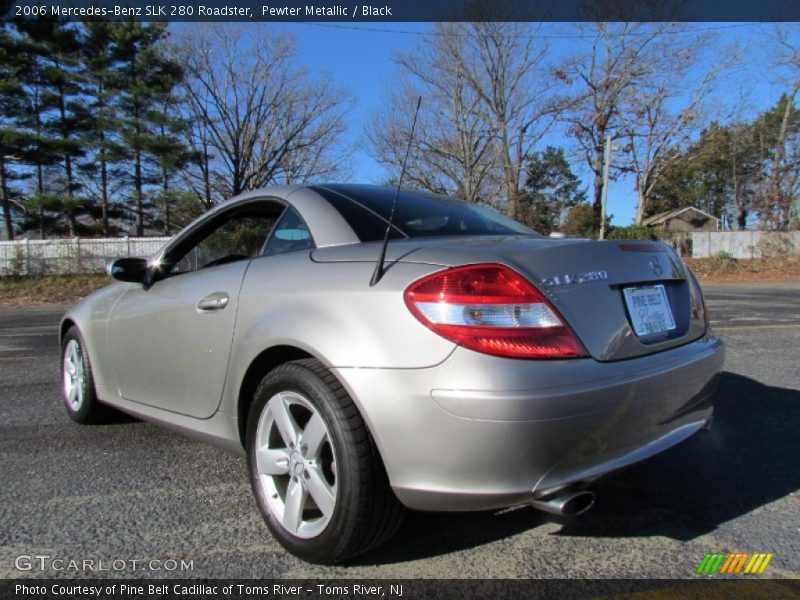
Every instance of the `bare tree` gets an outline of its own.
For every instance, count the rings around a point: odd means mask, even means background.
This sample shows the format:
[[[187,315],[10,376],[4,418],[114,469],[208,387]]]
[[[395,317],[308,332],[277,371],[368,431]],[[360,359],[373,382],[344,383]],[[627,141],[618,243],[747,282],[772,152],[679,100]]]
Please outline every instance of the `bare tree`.
[[[226,198],[226,193],[224,189],[214,190],[212,183],[212,160],[213,156],[210,143],[209,123],[201,116],[209,111],[204,100],[193,96],[192,100],[184,100],[184,106],[188,108],[189,119],[188,126],[185,131],[186,141],[194,150],[196,154],[196,160],[191,162],[187,167],[181,170],[182,179],[184,183],[198,199],[203,211],[211,208],[217,197]],[[203,102],[203,108],[198,107],[197,102]]]
[[[795,103],[800,93],[800,43],[792,37],[785,26],[777,25],[772,34],[772,42],[769,46],[777,49],[775,65],[780,73],[782,84],[786,90],[783,111],[772,158],[762,197],[759,202],[763,209],[761,223],[762,228],[771,225],[781,229],[798,225],[798,200],[800,193],[800,139],[797,132],[798,127]]]
[[[239,25],[213,24],[185,33],[177,50],[183,59],[187,73],[185,85],[188,111],[194,118],[193,146],[201,158],[194,177],[194,188],[204,203],[275,183],[291,183],[314,179],[334,177],[343,166],[347,157],[341,138],[345,130],[349,96],[326,76],[315,78],[296,64],[294,40],[290,36],[272,33],[267,27],[249,28],[245,37]]]
[[[636,176],[637,204],[635,224],[641,225],[649,198],[664,170],[668,168],[677,148],[684,146],[706,121],[705,104],[715,87],[721,73],[730,66],[735,56],[734,52],[726,52],[724,61],[717,58],[706,70],[700,67],[704,52],[713,44],[714,37],[706,33],[692,36],[672,36],[671,51],[660,57],[652,73],[641,78],[637,85],[630,87],[621,99],[621,133],[628,142],[628,168]],[[692,69],[698,70],[700,75],[693,75]]]
[[[436,24],[432,35],[410,53],[396,56],[403,78],[399,86],[393,82],[384,109],[374,115],[367,133],[375,158],[390,169],[397,178],[409,138],[416,98],[421,95],[424,99],[419,116],[415,137],[406,170],[405,181],[429,191],[452,193],[470,202],[485,201],[497,194],[493,173],[495,162],[492,131],[482,117],[479,99],[472,89],[456,55],[461,52],[462,40],[452,24]]]
[[[629,112],[631,108],[628,104],[640,90],[650,89],[652,96],[653,114],[664,107],[667,91],[662,92],[660,100],[657,82],[668,70],[677,33],[686,27],[672,23],[599,22],[579,26],[578,32],[588,40],[586,46],[569,59],[559,77],[573,93],[572,101],[565,116],[569,129],[594,176],[592,200],[595,228],[599,228],[603,182],[603,156],[606,137],[626,137],[630,130]],[[656,119],[660,128],[664,121],[659,114]],[[676,123],[689,122],[683,116]],[[648,114],[644,111],[641,118],[646,119]],[[642,108],[635,107],[634,112]],[[650,155],[654,153],[651,146]]]
[[[559,117],[563,105],[553,94],[556,82],[546,60],[550,44],[538,36],[541,26],[524,23],[507,23],[481,22],[465,25],[467,47],[461,64],[473,89],[480,99],[485,111],[485,116],[495,135],[495,148],[502,171],[502,179],[508,204],[508,214],[513,218],[519,217],[518,199],[520,195],[524,162]]]
[[[409,177],[423,187],[433,188],[444,181],[468,199],[486,198],[486,188],[496,181],[507,202],[507,213],[517,216],[524,161],[557,119],[559,105],[553,95],[554,81],[546,64],[547,44],[537,35],[538,27],[525,23],[476,23],[438,23],[414,53],[397,57],[402,71],[409,79],[408,89],[393,98],[392,108],[372,124],[371,137],[379,159],[386,163],[399,164],[401,132],[407,132],[410,122],[407,106],[414,106],[408,99],[418,92],[426,97],[427,113],[421,118],[419,140],[415,145],[414,173]]]

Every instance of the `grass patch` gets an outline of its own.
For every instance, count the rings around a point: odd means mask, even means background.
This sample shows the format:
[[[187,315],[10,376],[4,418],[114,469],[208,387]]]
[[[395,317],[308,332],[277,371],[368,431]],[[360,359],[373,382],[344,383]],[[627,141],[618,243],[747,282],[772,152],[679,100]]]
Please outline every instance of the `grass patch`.
[[[92,292],[110,283],[111,279],[106,275],[93,275],[60,275],[37,277],[0,277],[0,305],[19,306],[72,303],[86,296]]]
[[[683,259],[701,281],[737,282],[756,281],[777,281],[800,280],[800,254],[769,257],[757,259],[736,259],[727,253],[720,253],[714,257],[701,259]]]

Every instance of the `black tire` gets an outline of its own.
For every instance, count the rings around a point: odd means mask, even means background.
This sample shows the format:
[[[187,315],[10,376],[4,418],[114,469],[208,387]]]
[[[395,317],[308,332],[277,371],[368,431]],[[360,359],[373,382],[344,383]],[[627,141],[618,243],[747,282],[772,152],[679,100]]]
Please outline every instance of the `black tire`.
[[[405,510],[390,488],[386,472],[375,445],[355,404],[333,374],[314,358],[286,363],[272,370],[262,381],[255,393],[248,415],[246,438],[249,471],[253,491],[268,527],[279,543],[293,554],[307,561],[322,564],[336,564],[370,550],[390,537],[401,524]],[[255,450],[258,425],[270,399],[280,392],[293,392],[302,396],[315,408],[327,427],[328,439],[333,449],[337,489],[334,507],[326,526],[317,536],[302,538],[292,534],[270,510],[258,473]]]
[[[67,332],[62,340],[61,357],[61,371],[62,393],[66,410],[69,417],[74,421],[81,424],[93,424],[105,422],[112,412],[110,408],[100,403],[97,398],[92,369],[85,343],[77,328],[72,326]],[[80,399],[79,403],[71,402],[67,391],[66,354],[71,345],[76,343],[79,350],[79,359],[82,364],[83,376],[80,380]]]

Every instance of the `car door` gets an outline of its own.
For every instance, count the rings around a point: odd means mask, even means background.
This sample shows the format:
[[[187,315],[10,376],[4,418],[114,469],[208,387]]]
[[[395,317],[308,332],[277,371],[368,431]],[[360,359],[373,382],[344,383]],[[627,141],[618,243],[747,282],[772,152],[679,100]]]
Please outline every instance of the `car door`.
[[[275,201],[260,200],[213,215],[185,233],[165,253],[155,268],[154,282],[149,287],[133,283],[111,311],[108,329],[110,353],[121,396],[125,399],[197,418],[211,417],[219,405],[225,380],[235,324],[239,291],[251,258],[259,254],[284,207]]]

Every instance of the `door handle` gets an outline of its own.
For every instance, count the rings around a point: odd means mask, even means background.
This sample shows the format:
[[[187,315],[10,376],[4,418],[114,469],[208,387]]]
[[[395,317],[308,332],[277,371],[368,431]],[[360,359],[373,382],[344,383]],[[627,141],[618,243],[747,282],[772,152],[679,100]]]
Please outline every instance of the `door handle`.
[[[196,306],[198,312],[203,313],[215,311],[223,309],[227,306],[229,299],[228,293],[223,292],[214,292],[199,301]]]

